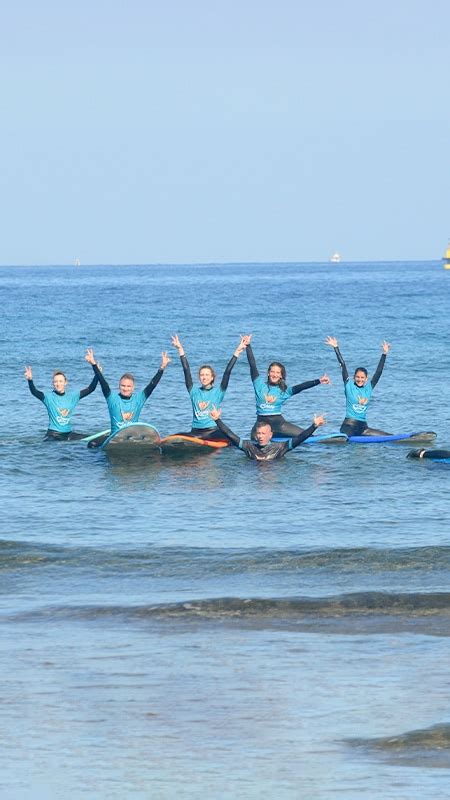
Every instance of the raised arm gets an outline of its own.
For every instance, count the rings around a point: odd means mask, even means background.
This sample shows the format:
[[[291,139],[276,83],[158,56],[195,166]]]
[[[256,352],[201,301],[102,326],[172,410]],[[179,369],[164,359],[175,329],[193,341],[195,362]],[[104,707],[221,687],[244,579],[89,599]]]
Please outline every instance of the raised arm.
[[[89,385],[89,386],[81,390],[80,391],[80,399],[84,398],[93,392],[94,392],[98,384],[99,380],[96,374]]]
[[[324,424],[326,420],[323,416],[319,415],[314,417],[313,423],[310,427],[306,429],[296,436],[292,438],[292,449],[296,447],[311,436],[318,427]]]
[[[231,373],[232,370],[237,360],[243,351],[248,346],[251,337],[246,335],[242,336],[239,344],[234,353],[227,365],[222,378],[220,386],[221,390],[225,391],[227,389]]]
[[[333,347],[338,361],[341,367],[342,373],[342,377],[345,384],[349,378],[348,371],[345,362],[339,349],[338,340],[334,337],[328,336],[325,341],[326,345]]]
[[[85,359],[93,367],[94,373],[98,380],[100,384],[104,397],[107,398],[111,394],[111,390],[108,383],[104,377],[103,374],[99,368],[99,366],[95,359],[93,349],[88,347]]]
[[[44,393],[36,388],[34,384],[32,374],[32,369],[30,365],[25,367],[24,375],[28,382],[29,389],[33,396],[34,396],[41,401],[45,400],[44,399]]]
[[[177,334],[176,334],[171,337],[172,344],[177,350],[180,357],[181,362],[184,374],[186,389],[190,392],[193,386],[193,382],[189,365],[183,346]]]
[[[230,442],[232,444],[237,447],[239,447],[240,439],[220,418],[221,410],[214,408],[210,413],[211,418],[216,422],[218,428]]]
[[[320,377],[322,378],[304,382],[296,385],[292,387],[292,394],[294,395],[308,389],[321,384],[331,384],[331,381],[328,375],[326,373]]]
[[[161,379],[164,371],[167,366],[170,362],[170,358],[165,350],[161,355],[161,363],[160,367],[151,380],[147,386],[143,390],[147,399],[154,390]]]
[[[374,388],[378,382],[380,378],[383,371],[386,360],[386,357],[391,347],[389,343],[383,340],[382,347],[383,351],[379,361],[378,365],[374,374],[371,380],[372,389]]]
[[[248,343],[246,350],[247,357],[250,368],[250,374],[253,382],[259,375],[254,355],[252,348],[251,343]]]

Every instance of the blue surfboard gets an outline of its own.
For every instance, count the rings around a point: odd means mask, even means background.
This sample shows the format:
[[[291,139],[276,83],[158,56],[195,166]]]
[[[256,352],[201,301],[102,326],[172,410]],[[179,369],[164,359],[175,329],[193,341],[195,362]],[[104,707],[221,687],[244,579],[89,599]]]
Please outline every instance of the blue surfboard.
[[[426,432],[417,432],[402,434],[366,435],[356,436],[349,435],[347,440],[351,443],[359,443],[368,444],[373,443],[418,442],[433,442],[436,438],[436,433],[431,431]]]
[[[335,433],[314,435],[304,441],[301,446],[308,444],[339,444],[346,443],[348,440],[346,433],[336,432]],[[286,441],[289,439],[294,437],[280,436],[274,436],[271,441],[278,442]]]

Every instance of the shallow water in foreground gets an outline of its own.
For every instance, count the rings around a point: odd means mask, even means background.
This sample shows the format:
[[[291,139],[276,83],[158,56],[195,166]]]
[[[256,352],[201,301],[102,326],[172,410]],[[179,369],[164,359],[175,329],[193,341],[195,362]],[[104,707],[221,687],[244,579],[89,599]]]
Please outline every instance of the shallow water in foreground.
[[[0,490],[3,513],[0,537],[0,673],[2,678],[0,796],[9,798],[256,798],[449,798],[450,568],[448,465],[406,461],[407,445],[318,445],[302,447],[279,462],[255,465],[234,449],[190,459],[159,458],[142,465],[116,464],[80,443],[44,444],[45,409],[27,392],[22,365],[31,362],[37,387],[47,388],[53,368],[67,369],[73,387],[88,385],[91,371],[83,359],[86,346],[93,345],[113,386],[124,369],[132,369],[140,386],[154,373],[172,332],[180,333],[194,370],[207,360],[222,371],[242,332],[253,332],[255,354],[261,370],[273,359],[285,360],[292,383],[329,373],[334,385],[312,389],[289,401],[285,417],[306,425],[314,412],[326,412],[329,431],[337,430],[343,415],[343,389],[334,354],[322,344],[327,333],[337,335],[350,368],[364,364],[374,371],[383,337],[394,344],[370,410],[370,423],[394,431],[437,430],[437,446],[450,447],[450,414],[447,399],[448,344],[443,329],[449,314],[448,275],[438,264],[382,264],[47,268],[1,270],[5,396],[11,400],[0,443]],[[176,354],[142,416],[165,434],[189,427],[189,404]],[[252,391],[245,356],[235,365],[222,414],[232,428],[246,436],[254,419]],[[90,432],[105,428],[105,404],[99,391],[79,405],[76,428]]]

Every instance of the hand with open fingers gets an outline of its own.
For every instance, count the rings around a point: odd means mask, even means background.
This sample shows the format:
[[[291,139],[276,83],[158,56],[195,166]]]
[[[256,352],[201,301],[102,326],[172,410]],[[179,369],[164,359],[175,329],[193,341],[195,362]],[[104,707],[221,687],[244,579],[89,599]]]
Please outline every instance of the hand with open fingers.
[[[87,348],[87,351],[85,356],[85,360],[92,365],[96,365],[93,348]]]
[[[331,336],[327,336],[324,343],[329,346],[336,348],[338,347],[338,341],[336,337]]]
[[[221,409],[219,409],[215,407],[213,407],[210,413],[211,418],[215,421],[216,421],[220,418],[221,414]]]
[[[27,380],[32,380],[32,370],[31,366],[26,366],[25,368],[24,375]]]
[[[382,349],[384,354],[387,355],[389,351],[391,348],[391,344],[385,341],[383,341],[382,344]]]
[[[171,360],[169,356],[168,355],[167,351],[163,351],[161,355],[161,364],[160,369],[164,370],[170,362]]]
[[[180,356],[185,354],[184,353],[184,349],[182,344],[179,338],[178,334],[174,334],[171,338],[171,342],[174,347],[178,350]]]

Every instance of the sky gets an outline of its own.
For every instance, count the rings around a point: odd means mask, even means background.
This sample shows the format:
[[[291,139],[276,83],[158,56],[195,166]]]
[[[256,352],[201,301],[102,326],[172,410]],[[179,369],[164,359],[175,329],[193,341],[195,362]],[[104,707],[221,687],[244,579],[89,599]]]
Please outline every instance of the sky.
[[[361,0],[226,0],[76,0],[15,0],[14,4],[0,0],[0,177],[0,265],[67,264],[116,264],[327,261],[335,250],[350,261],[440,259],[450,236],[449,190],[450,96],[450,4],[445,0],[381,0],[370,4]]]

